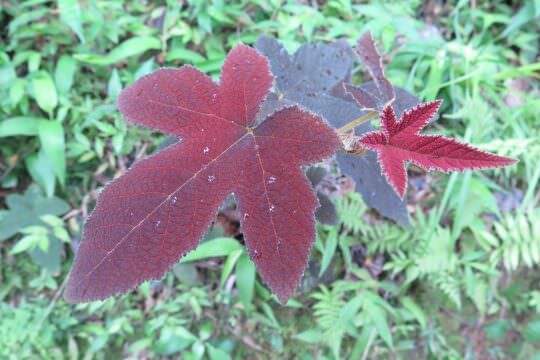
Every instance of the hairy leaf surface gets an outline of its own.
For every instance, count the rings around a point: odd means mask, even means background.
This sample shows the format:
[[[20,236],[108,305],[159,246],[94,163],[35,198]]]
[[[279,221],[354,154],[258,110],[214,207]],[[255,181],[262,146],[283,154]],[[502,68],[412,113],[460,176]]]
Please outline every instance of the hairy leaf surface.
[[[113,294],[127,291],[145,280],[158,279],[185,254],[197,246],[223,200],[231,193],[235,194],[242,217],[241,221],[248,250],[263,279],[283,303],[292,295],[306,266],[309,251],[315,238],[314,213],[318,203],[310,184],[300,167],[322,160],[333,154],[340,145],[334,132],[320,117],[294,106],[280,109],[270,114],[259,124],[255,124],[256,115],[273,82],[267,59],[250,47],[239,45],[230,52],[223,66],[219,85],[195,68],[162,69],[140,79],[119,95],[119,107],[127,121],[179,137],[180,141],[148,159],[138,162],[123,176],[115,180],[103,190],[95,209],[85,226],[83,240],[67,285],[65,298],[74,302],[102,299]]]
[[[291,57],[282,45],[274,38],[263,36],[257,40],[256,48],[269,58],[272,71],[276,76],[276,88],[286,100],[296,102],[321,115],[329,121],[334,127],[338,128],[366,114],[356,103],[352,97],[344,91],[343,83],[350,80],[355,55],[345,42],[339,42],[326,45],[318,43],[304,45]],[[361,193],[367,205],[376,209],[379,213],[405,226],[408,222],[408,218],[405,201],[399,198],[391,189],[381,172],[374,153],[361,157],[338,152],[337,159],[342,173],[351,176],[356,183],[356,190]],[[401,101],[408,107],[415,105],[418,100],[405,90],[396,88],[396,102]],[[360,87],[373,95],[378,93],[376,82],[369,82]],[[374,130],[368,122],[355,128],[356,134],[361,134]]]
[[[386,107],[381,114],[381,131],[374,131],[364,135],[359,141],[366,147],[376,152],[383,172],[390,185],[401,198],[405,195],[407,184],[407,174],[404,162],[411,162],[427,170],[452,171],[460,171],[470,169],[480,169],[501,167],[513,164],[516,160],[496,155],[482,151],[469,145],[441,135],[423,135],[419,133],[436,113],[442,101],[438,100],[429,103],[425,103],[404,112],[398,122],[394,111],[391,106]]]

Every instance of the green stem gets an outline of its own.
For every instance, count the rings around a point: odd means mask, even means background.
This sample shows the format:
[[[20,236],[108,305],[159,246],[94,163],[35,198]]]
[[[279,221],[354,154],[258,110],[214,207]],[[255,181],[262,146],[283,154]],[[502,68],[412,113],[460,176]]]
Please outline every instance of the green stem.
[[[365,115],[347,124],[336,130],[336,134],[341,134],[347,131],[351,130],[355,127],[364,123],[370,120],[378,115],[378,111],[371,111]]]

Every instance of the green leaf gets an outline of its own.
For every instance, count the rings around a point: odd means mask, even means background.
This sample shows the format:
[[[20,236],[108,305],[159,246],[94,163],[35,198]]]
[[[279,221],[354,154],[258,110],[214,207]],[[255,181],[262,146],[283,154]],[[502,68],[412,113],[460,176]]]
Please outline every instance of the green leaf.
[[[166,61],[183,60],[181,61],[197,64],[205,61],[205,58],[201,55],[193,51],[183,48],[175,48],[168,53],[166,57]]]
[[[26,166],[30,174],[34,181],[38,184],[44,189],[47,196],[52,197],[54,193],[55,187],[55,174],[51,165],[45,152],[41,149],[37,154],[33,154],[29,156],[26,160]]]
[[[321,332],[317,329],[309,329],[298,334],[294,335],[294,338],[299,340],[305,342],[312,344],[316,344],[322,342],[323,338],[323,336]]]
[[[210,360],[230,360],[231,358],[229,354],[228,354],[224,351],[209,344],[207,344],[206,347]]]
[[[383,340],[387,345],[393,348],[392,335],[389,327],[387,321],[386,315],[384,311],[378,306],[370,302],[366,302],[364,310],[366,311],[367,315],[371,321],[375,328],[378,334]]]
[[[11,194],[6,197],[6,203],[9,209],[8,211],[3,213],[3,216],[0,220],[0,241],[4,240],[11,237],[17,233],[31,226],[40,225],[48,225],[43,221],[42,216],[47,215],[54,215],[58,216],[63,214],[69,210],[69,205],[62,200],[56,197],[46,198],[42,196],[38,188],[35,185],[28,188],[24,194]]]
[[[15,69],[10,60],[8,55],[5,53],[0,53],[0,89],[6,89],[10,88],[11,84],[17,77]]]
[[[319,278],[325,272],[333,258],[337,247],[338,239],[338,229],[334,226],[329,232],[326,240],[325,245],[323,252],[323,257],[321,263],[321,267],[319,273]]]
[[[178,326],[173,328],[167,327],[163,328],[158,339],[153,345],[153,349],[157,354],[164,355],[171,355],[179,352],[186,348],[195,342],[197,339],[196,337],[183,327]]]
[[[72,86],[77,64],[74,58],[68,55],[62,55],[58,61],[56,66],[55,75],[55,82],[59,93],[64,94],[68,94]]]
[[[54,83],[49,73],[45,71],[39,71],[33,76],[31,80],[33,95],[37,102],[39,107],[44,111],[51,115],[58,102],[56,88]]]
[[[11,251],[11,254],[17,254],[26,251],[35,247],[39,241],[39,236],[35,235],[27,235],[29,236],[25,236],[20,240],[18,241]]]
[[[503,340],[511,329],[511,325],[508,320],[504,319],[496,319],[488,324],[484,327],[484,331],[488,339],[492,341],[499,341]]]
[[[87,54],[75,54],[74,58],[79,61],[93,65],[111,65],[128,58],[137,56],[149,50],[157,50],[161,49],[161,42],[158,38],[146,36],[136,37],[128,39],[110,51],[107,55]]]
[[[173,273],[179,281],[185,284],[192,286],[196,285],[199,281],[197,271],[194,264],[189,264],[177,263],[173,268]]]
[[[228,256],[230,254],[234,251],[242,248],[238,241],[232,238],[216,238],[200,244],[195,250],[187,254],[180,262],[183,263],[214,257]]]
[[[13,83],[10,89],[9,95],[11,104],[13,106],[17,105],[23,98],[25,94],[25,81],[22,79],[16,79]]]
[[[54,237],[48,237],[48,248],[45,250],[40,247],[35,247],[30,251],[30,255],[33,261],[37,264],[51,273],[55,273],[59,271],[61,262],[62,242],[58,238]]]
[[[426,318],[422,310],[411,298],[407,297],[402,297],[401,300],[402,305],[414,316],[421,326],[424,329],[427,323]]]
[[[154,68],[154,59],[152,58],[143,63],[137,70],[135,74],[135,80],[136,80],[150,73],[151,73]]]
[[[236,268],[236,287],[238,290],[241,303],[244,305],[245,309],[249,309],[253,298],[255,282],[255,277],[256,273],[255,266],[245,251],[242,256],[239,258],[237,267]]]
[[[43,121],[39,123],[39,136],[42,148],[51,166],[61,185],[65,186],[66,174],[65,143],[64,138],[64,131],[61,123],[54,121]]]
[[[109,98],[115,101],[118,95],[122,89],[122,85],[120,79],[120,78],[116,69],[113,69],[108,85],[108,92]]]
[[[239,250],[235,250],[229,254],[223,266],[221,273],[220,287],[224,286],[225,282],[232,272],[232,271],[240,256],[244,253],[244,249],[237,249]]]
[[[15,136],[34,136],[38,135],[39,131],[39,124],[47,120],[42,118],[21,116],[19,117],[14,117],[10,118],[0,121],[0,137]]]
[[[523,335],[526,341],[532,343],[536,343],[540,342],[540,320],[536,320],[536,321],[529,322],[523,332]]]
[[[58,6],[60,13],[60,20],[70,27],[73,32],[77,35],[81,42],[81,43],[85,43],[85,39],[82,26],[80,6],[77,0],[58,0]]]

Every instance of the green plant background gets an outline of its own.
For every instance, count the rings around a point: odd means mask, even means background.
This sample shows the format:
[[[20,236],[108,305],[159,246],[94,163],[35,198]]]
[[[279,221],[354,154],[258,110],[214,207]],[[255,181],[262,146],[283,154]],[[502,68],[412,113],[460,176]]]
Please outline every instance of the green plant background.
[[[383,2],[246,0],[232,1],[4,0],[0,2],[0,312],[0,359],[101,359],[134,358],[236,359],[251,358],[301,359],[434,358],[451,359],[540,359],[540,218],[538,185],[540,176],[540,116],[538,44],[540,1],[389,1]],[[226,52],[240,41],[251,45],[261,33],[277,36],[291,52],[304,42],[347,38],[351,43],[369,28],[384,52],[389,80],[428,100],[444,98],[441,118],[428,129],[472,142],[481,148],[520,159],[520,164],[503,170],[448,175],[416,172],[409,196],[412,225],[407,230],[374,216],[354,192],[336,200],[340,220],[338,226],[320,226],[311,264],[296,297],[281,307],[260,281],[241,243],[215,232],[159,282],[147,283],[126,296],[90,304],[68,305],[60,297],[85,216],[91,210],[100,188],[134,161],[152,152],[164,138],[140,128],[125,126],[114,99],[122,88],[160,66],[194,65],[217,78]],[[364,79],[358,67],[354,80]]]

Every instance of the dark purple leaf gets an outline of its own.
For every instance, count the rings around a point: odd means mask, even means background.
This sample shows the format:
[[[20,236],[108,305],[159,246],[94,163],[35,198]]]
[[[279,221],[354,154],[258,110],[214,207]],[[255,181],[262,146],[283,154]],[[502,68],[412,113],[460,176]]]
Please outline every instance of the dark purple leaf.
[[[353,65],[354,55],[346,43],[342,42],[325,45],[320,43],[303,45],[292,58],[279,42],[271,37],[263,36],[257,40],[256,47],[269,58],[271,68],[277,79],[276,83],[277,91],[281,93],[286,100],[293,101],[321,115],[327,119],[336,129],[368,113],[361,110],[352,97],[343,91],[343,82],[349,80]],[[345,174],[352,177],[356,184],[356,190],[361,193],[367,205],[375,209],[383,215],[403,225],[408,224],[408,219],[406,203],[397,196],[382,175],[374,153],[363,158],[338,151],[337,158],[341,171]],[[355,133],[359,135],[374,130],[369,123],[365,123],[355,128]],[[412,95],[404,90],[396,88],[396,93],[404,98],[403,102],[407,103]],[[367,91],[373,92],[377,89],[375,83],[371,82],[364,85]],[[316,74],[327,74],[327,70],[335,76],[329,77]],[[305,59],[309,59],[307,65],[302,63]]]

